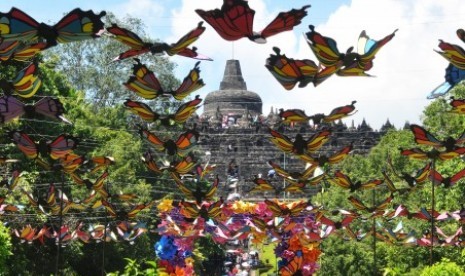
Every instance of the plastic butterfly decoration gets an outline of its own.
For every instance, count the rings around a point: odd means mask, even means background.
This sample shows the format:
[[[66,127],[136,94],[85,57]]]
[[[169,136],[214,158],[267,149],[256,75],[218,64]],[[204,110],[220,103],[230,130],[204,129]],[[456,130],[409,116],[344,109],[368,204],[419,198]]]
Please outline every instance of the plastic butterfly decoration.
[[[434,50],[445,58],[449,63],[448,67],[446,69],[445,82],[441,84],[432,91],[427,97],[429,99],[434,99],[444,95],[448,93],[453,87],[464,79],[465,79],[465,51],[462,47],[439,40],[439,47],[442,51]],[[465,42],[464,37],[465,32],[463,29],[459,29],[455,32],[460,39]]]
[[[359,36],[357,47],[357,55],[356,62],[349,66],[341,69],[336,73],[341,76],[370,76],[365,72],[372,68],[373,64],[373,60],[378,51],[395,36],[397,29],[393,32],[382,39],[377,41],[372,39],[367,35],[364,29]]]
[[[39,23],[34,19],[22,11],[16,8],[12,8],[8,13],[0,13],[0,28],[2,31],[0,36],[5,41],[32,41],[36,39],[45,41],[48,47],[54,46],[58,43],[64,43],[99,37],[104,27],[104,23],[100,19],[107,13],[103,12],[96,14],[92,11],[83,11],[77,7],[62,18],[59,22],[52,26],[43,23]]]
[[[383,211],[388,207],[392,200],[393,200],[394,196],[392,194],[389,196],[381,202],[374,206],[368,207],[362,202],[357,198],[351,195],[348,199],[351,204],[358,210],[368,212],[370,213]]]
[[[178,187],[181,191],[185,195],[187,199],[191,199],[195,200],[197,204],[201,204],[203,200],[204,201],[208,201],[212,200],[216,193],[219,183],[219,179],[217,175],[214,181],[207,189],[203,190],[201,186],[206,186],[201,183],[197,181],[195,181],[195,189],[191,189],[185,184],[177,179],[175,179],[175,181]]]
[[[319,221],[328,227],[325,230],[325,236],[329,235],[330,234],[335,230],[343,229],[344,228],[348,226],[357,218],[356,216],[348,215],[344,215],[342,219],[338,221],[335,221],[323,215],[323,216],[320,217]]]
[[[267,180],[260,177],[255,176],[253,180],[253,181],[256,185],[253,189],[248,192],[255,192],[260,191],[264,192],[269,191],[274,191],[276,196],[277,196],[282,192],[298,192],[303,193],[303,190],[302,190],[305,186],[305,184],[301,182],[296,182],[289,184],[284,187],[276,187],[273,185]]]
[[[289,109],[285,110],[280,108],[278,116],[282,119],[281,122],[285,124],[302,123],[308,123],[311,118],[311,117],[306,115],[304,110],[298,109]]]
[[[302,269],[303,263],[303,255],[302,251],[299,250],[295,256],[285,265],[279,269],[279,275],[286,276],[303,275]]]
[[[355,114],[357,111],[354,105],[357,101],[352,101],[351,104],[335,108],[327,115],[321,113],[315,114],[309,117],[314,123],[316,125],[323,123],[327,123],[335,121]]]
[[[288,216],[293,217],[298,216],[309,204],[309,203],[305,201],[295,202],[289,206],[284,203],[279,202],[266,199],[265,198],[264,202],[272,213],[273,217],[284,217]]]
[[[161,96],[171,96],[180,101],[182,100],[193,92],[203,87],[205,84],[199,75],[200,71],[198,67],[200,62],[197,62],[194,67],[184,79],[180,86],[175,90],[166,90],[162,88],[155,74],[137,59],[133,59],[138,63],[133,66],[133,74],[126,83],[123,83],[128,89],[134,92],[139,96],[145,99],[154,99]]]
[[[74,173],[74,172],[87,162],[86,158],[84,156],[80,156],[71,152],[71,153],[67,154],[65,157],[57,159],[57,162],[51,164],[41,159],[35,159],[39,165],[43,167],[44,169],[49,171],[52,170],[57,171],[61,171],[70,174]]]
[[[139,134],[145,139],[153,145],[155,149],[161,152],[165,152],[171,156],[176,155],[182,157],[187,155],[187,154],[192,148],[196,143],[199,135],[197,131],[193,130],[189,130],[181,134],[176,141],[172,140],[173,139],[163,140],[153,133],[143,128],[139,128]]]
[[[273,47],[273,51],[275,52],[275,55],[271,54],[269,58],[267,58],[265,66],[269,71],[283,87],[287,90],[292,90],[298,82],[298,87],[302,88],[307,86],[307,84],[313,82],[314,78],[318,71],[318,67],[314,61],[306,59],[301,60],[297,60],[287,57],[283,54],[281,54],[279,47]]]
[[[12,96],[4,96],[0,98],[0,123],[7,123],[18,117],[25,115],[28,117],[35,117],[36,113],[50,118],[57,119],[68,124],[73,124],[63,116],[64,108],[62,104],[58,99],[49,97],[44,97],[34,104],[33,105],[25,104],[20,101]]]
[[[383,184],[384,181],[380,179],[373,179],[363,183],[360,181],[353,182],[350,178],[350,177],[343,173],[339,170],[337,170],[334,175],[334,178],[329,178],[330,183],[334,184],[345,189],[349,189],[351,193],[360,190],[365,190],[374,188],[382,184]]]
[[[159,114],[155,112],[146,104],[141,102],[135,101],[128,99],[124,102],[124,105],[129,108],[131,112],[138,115],[142,120],[149,122],[158,122],[164,126],[171,126],[177,123],[182,124],[186,122],[189,118],[199,107],[199,105],[202,101],[198,94],[194,99],[179,106],[177,110],[174,114]]]
[[[114,164],[115,162],[114,158],[110,156],[96,156],[91,158],[89,163],[91,163],[95,165],[95,167],[90,170],[90,173],[94,173],[100,170],[106,170],[109,166]]]
[[[419,148],[405,149],[400,149],[401,153],[401,155],[407,156],[412,159],[422,160],[433,159],[438,159],[443,161],[452,159],[465,154],[465,147],[457,147],[450,151],[441,152],[436,149],[433,148],[433,149],[429,151],[425,151]]]
[[[391,158],[388,158],[387,162],[391,170],[398,179],[404,180],[408,185],[410,190],[411,189],[415,188],[420,185],[425,183],[430,175],[431,168],[432,164],[431,162],[426,163],[425,166],[420,169],[412,176],[411,174],[403,172],[400,173],[396,171],[392,162]],[[395,187],[391,186],[389,182],[390,181],[386,182],[386,183],[391,191],[396,190]]]
[[[348,66],[352,64],[357,58],[357,54],[353,52],[353,47],[348,48],[346,52],[342,53],[338,50],[336,41],[330,37],[326,37],[315,31],[315,27],[313,25],[309,25],[310,32],[304,33],[308,44],[313,52],[317,58],[321,66],[325,68],[331,67],[335,67],[336,71],[340,68],[344,66]]]
[[[147,168],[152,171],[158,174],[162,174],[164,171],[168,171],[172,178],[176,180],[181,181],[181,175],[187,174],[195,167],[196,163],[191,155],[186,156],[178,162],[172,162],[167,166],[162,167],[158,166],[154,160],[153,155],[148,151],[143,154],[142,159]]]
[[[333,165],[338,163],[345,159],[353,148],[353,144],[346,146],[341,149],[332,155],[328,156],[329,155],[319,155],[318,157],[306,156],[308,157],[306,161],[314,165],[317,165],[321,167],[325,166],[327,164]]]
[[[457,139],[451,138],[453,137],[448,137],[444,140],[439,140],[428,131],[422,127],[418,125],[413,124],[409,126],[413,133],[415,141],[418,144],[431,146],[437,149],[442,149],[444,148],[446,152],[454,151],[457,147],[465,143],[465,130]]]
[[[365,31],[362,31],[359,37],[358,42],[357,53],[353,52],[353,47],[348,48],[346,52],[344,53],[339,52],[336,41],[331,38],[323,36],[320,33],[316,32],[314,26],[310,25],[310,32],[306,33],[307,42],[323,68],[321,74],[323,76],[314,81],[315,86],[319,84],[330,76],[335,73],[340,76],[370,76],[365,72],[372,68],[374,58],[379,49],[392,39],[395,35],[396,30],[391,34],[380,40],[376,41],[368,37]]]
[[[152,204],[151,203],[147,204],[139,204],[131,208],[131,210],[127,211],[122,209],[118,209],[111,203],[103,199],[102,198],[101,203],[105,208],[110,216],[114,219],[118,220],[119,221],[125,221],[134,219],[139,212],[147,208],[150,208]]]
[[[274,20],[265,27],[261,32],[253,32],[254,18],[255,11],[249,7],[248,2],[243,0],[224,0],[221,9],[217,9],[206,11],[199,9],[195,10],[198,15],[214,28],[217,33],[224,39],[228,41],[234,41],[246,37],[257,43],[266,43],[266,38],[284,31],[288,31],[293,29],[293,27],[299,25],[303,17],[307,15],[306,9],[310,7],[310,5],[303,6],[300,10],[293,9],[287,12],[280,12]]]
[[[275,171],[278,175],[288,180],[292,180],[304,181],[309,179],[313,174],[317,167],[318,166],[309,166],[302,172],[291,172],[287,171],[280,166],[276,163],[270,160],[268,163]]]
[[[171,44],[154,42],[154,43],[144,41],[136,34],[129,30],[120,27],[115,24],[106,29],[109,33],[113,34],[115,39],[130,47],[130,49],[122,53],[114,59],[115,61],[137,56],[145,53],[160,54],[165,53],[171,56],[174,55],[179,55],[195,59],[210,60],[211,59],[197,53],[195,48],[188,48],[191,44],[197,40],[201,34],[205,31],[205,27],[202,26],[203,22],[199,22],[196,28],[190,31],[176,42]]]
[[[449,188],[453,186],[464,177],[465,177],[465,169],[463,169],[454,174],[453,176],[447,177],[442,176],[441,174],[434,169],[431,169],[430,175],[429,176],[432,182],[437,185],[443,184],[445,188]]]
[[[434,99],[443,96],[449,92],[455,85],[459,83],[463,80],[465,79],[465,70],[454,66],[451,62],[445,70],[445,82],[444,82],[434,89],[427,97],[427,99]]]
[[[284,152],[289,153],[293,153],[297,155],[304,155],[311,152],[314,152],[322,147],[324,143],[328,142],[331,132],[328,130],[323,130],[313,135],[307,140],[304,139],[301,134],[297,134],[293,142],[287,136],[269,128],[269,131],[272,136],[270,139],[276,146]]]
[[[39,154],[43,156],[48,156],[55,160],[61,158],[65,158],[67,154],[71,153],[76,147],[78,142],[76,138],[70,135],[63,134],[52,140],[51,141],[41,140],[39,142],[35,142],[29,135],[22,131],[15,130],[9,132],[9,135],[12,140],[23,153],[30,159],[34,159],[38,158]]]
[[[181,202],[181,208],[180,212],[188,219],[195,219],[199,217],[205,219],[206,222],[210,219],[214,220],[219,217],[222,213],[221,205],[224,203],[220,200],[209,204],[204,203],[200,206],[196,203],[185,201]]]
[[[452,107],[452,109],[448,112],[452,113],[459,114],[465,114],[465,99],[455,99],[454,97],[450,97],[450,101],[449,103]]]
[[[5,79],[0,79],[0,87],[3,91],[5,95],[12,95],[14,91],[17,94],[21,97],[25,98],[29,98],[33,96],[37,91],[41,85],[42,81],[38,76],[38,65],[34,63],[30,63],[28,66],[20,71],[13,80],[10,81]]]

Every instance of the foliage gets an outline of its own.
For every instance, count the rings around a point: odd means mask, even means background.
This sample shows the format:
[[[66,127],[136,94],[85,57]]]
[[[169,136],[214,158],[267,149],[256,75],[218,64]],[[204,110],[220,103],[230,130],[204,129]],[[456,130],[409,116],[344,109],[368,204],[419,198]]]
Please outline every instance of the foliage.
[[[12,254],[11,249],[12,251],[11,237],[9,231],[9,229],[1,224],[0,225],[0,271],[7,271],[7,266],[8,268],[7,261],[8,257]],[[2,275],[2,272],[0,272],[0,275]]]
[[[439,262],[433,265],[434,266],[425,267],[421,272],[420,276],[434,276],[438,275],[445,276],[461,276],[465,275],[465,272],[462,267],[461,267],[454,262],[451,261],[447,259],[444,259]]]

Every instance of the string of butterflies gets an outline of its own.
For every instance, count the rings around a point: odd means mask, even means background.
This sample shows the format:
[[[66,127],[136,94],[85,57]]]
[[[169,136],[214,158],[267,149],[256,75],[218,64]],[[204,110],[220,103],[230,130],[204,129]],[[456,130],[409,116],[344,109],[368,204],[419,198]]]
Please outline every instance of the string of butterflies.
[[[331,228],[329,218],[312,209],[307,202],[297,202],[289,205],[266,199],[263,203],[271,216],[261,216],[244,215],[248,224],[233,215],[227,219],[224,214],[231,204],[220,200],[209,203],[214,197],[220,180],[214,176],[211,185],[205,176],[214,169],[214,165],[199,166],[190,153],[200,134],[194,129],[187,130],[175,140],[162,138],[142,125],[139,129],[140,136],[151,144],[157,152],[166,154],[173,160],[165,166],[159,166],[152,151],[143,154],[143,161],[148,169],[158,174],[168,172],[187,199],[174,205],[179,215],[164,215],[164,225],[158,228],[159,233],[177,233],[185,236],[194,235],[194,231],[189,232],[185,225],[189,224],[195,227],[217,233],[216,238],[220,240],[222,233],[230,240],[239,235],[245,237],[249,229],[255,236],[255,240],[271,235],[277,235],[297,224],[299,219],[309,218]],[[90,163],[95,164],[90,173],[105,170],[95,181],[82,178],[78,172],[86,159],[71,152],[78,144],[76,137],[63,134],[50,141],[41,140],[36,142],[24,132],[15,130],[8,134],[26,156],[45,168],[61,170],[77,183],[91,190],[89,198],[100,197],[94,201],[86,199],[76,203],[66,198],[62,191],[51,185],[45,197],[35,197],[26,191],[22,192],[28,197],[30,205],[47,216],[64,215],[68,212],[78,212],[88,208],[97,209],[102,208],[117,222],[117,229],[143,229],[143,227],[127,226],[140,211],[151,208],[155,203],[131,205],[130,209],[120,208],[109,202],[109,198],[129,202],[133,199],[132,195],[113,195],[105,188],[104,181],[108,175],[106,168],[114,162],[110,157],[95,157]],[[278,47],[273,48],[274,52],[266,62],[266,67],[287,90],[292,89],[297,83],[301,88],[312,82],[316,86],[334,74],[342,76],[368,76],[367,72],[373,65],[373,60],[377,51],[394,37],[395,32],[378,41],[370,39],[363,31],[360,36],[358,53],[353,53],[351,47],[344,54],[338,51],[335,40],[321,35],[310,25],[310,32],[306,33],[307,41],[318,60],[319,65],[309,60],[295,60],[282,55]],[[99,37],[105,31],[101,19],[106,13],[95,14],[91,11],[73,10],[53,26],[38,22],[20,10],[13,8],[7,13],[0,13],[1,24],[0,60],[28,61],[41,51],[64,43]],[[262,43],[270,36],[294,28],[306,15],[308,6],[281,13],[266,27],[260,32],[253,31],[253,12],[246,1],[224,1],[222,8],[209,11],[196,11],[222,38],[231,41],[246,37],[255,42]],[[299,191],[306,185],[314,185],[327,176],[309,178],[317,166],[333,165],[341,161],[351,150],[350,144],[331,156],[312,156],[328,139],[331,130],[324,130],[307,141],[298,135],[294,141],[273,129],[269,129],[272,141],[283,151],[294,154],[299,158],[314,165],[302,173],[287,173],[275,163],[269,164],[292,184],[280,190],[262,179],[255,180],[259,190],[273,190],[277,193]],[[4,124],[22,115],[31,116],[41,115],[70,123],[64,116],[63,106],[57,98],[45,97],[33,105],[23,104],[13,93],[27,100],[37,92],[41,82],[37,75],[37,64],[32,63],[18,73],[14,81],[0,82],[5,94],[0,100],[0,115]],[[119,55],[115,60],[121,60],[147,53],[158,54],[179,55],[202,60],[212,60],[189,47],[205,30],[201,22],[174,44],[145,42],[134,33],[114,24],[105,30],[114,38],[129,46],[129,50]],[[172,97],[180,102],[204,84],[199,75],[198,62],[176,90],[164,89],[152,71],[135,58],[133,74],[124,85],[130,90],[146,100],[154,100],[160,97]],[[183,103],[174,114],[158,114],[146,102],[128,100],[123,104],[147,123],[155,122],[166,127],[185,123],[198,108],[202,100],[197,95],[193,100]],[[295,123],[313,120],[314,124],[328,123],[348,115],[354,111],[354,102],[350,105],[335,109],[329,115],[319,114],[308,116],[301,110],[282,110],[280,114],[284,121]],[[40,235],[30,226],[14,231],[28,243],[32,232],[33,240],[48,237],[68,240],[67,235],[76,236],[83,241],[88,239],[79,232],[82,226],[77,226],[71,235],[69,225],[64,224],[60,227],[40,228],[39,232],[46,228]],[[465,151],[454,144],[462,142],[459,138],[452,146],[447,142],[439,144],[447,150],[436,154],[418,149],[406,150],[403,154],[422,159],[438,158],[444,160],[462,155]],[[380,179],[363,184],[353,181],[341,171],[336,171],[330,183],[355,191],[359,189],[369,189],[380,185]],[[417,186],[421,179],[431,179],[435,182],[453,186],[462,176],[463,172],[449,178],[424,168],[414,179],[413,186]],[[354,196],[349,200],[357,210],[379,215],[384,213],[392,199],[392,195],[376,206],[367,207]],[[431,135],[417,126],[418,141],[431,141]],[[2,202],[2,213],[17,212],[13,205]],[[88,234],[93,237],[94,233],[106,232],[101,227],[89,226]],[[463,111],[463,100],[454,100],[453,109]],[[391,183],[387,185],[392,194],[403,191]],[[232,225],[242,223],[242,227],[232,231]],[[274,218],[282,218],[280,225],[275,225]],[[201,184],[210,185],[206,190],[202,190]],[[7,188],[13,190],[15,185],[8,184]],[[390,183],[386,173],[385,182]],[[330,212],[319,209],[320,213]]]

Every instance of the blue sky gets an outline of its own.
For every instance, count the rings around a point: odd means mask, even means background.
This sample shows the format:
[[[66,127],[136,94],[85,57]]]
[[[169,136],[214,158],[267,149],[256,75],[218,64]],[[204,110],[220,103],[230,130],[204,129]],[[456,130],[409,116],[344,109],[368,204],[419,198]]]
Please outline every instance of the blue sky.
[[[420,124],[423,107],[430,103],[426,98],[430,91],[444,81],[443,77],[447,62],[432,50],[437,48],[438,38],[464,47],[455,35],[456,28],[465,28],[465,0],[332,0],[300,1],[250,0],[249,5],[256,10],[255,21],[256,29],[261,29],[279,12],[308,5],[312,6],[302,24],[296,27],[293,32],[286,32],[270,38],[267,44],[259,45],[243,39],[233,43],[222,40],[207,23],[207,30],[195,44],[199,52],[213,58],[212,62],[203,61],[200,65],[202,77],[207,85],[198,93],[204,98],[207,93],[218,89],[223,73],[225,62],[233,57],[240,60],[243,74],[249,90],[259,93],[264,103],[263,113],[268,114],[270,108],[305,108],[307,115],[319,112],[328,113],[334,108],[357,100],[358,113],[344,121],[349,125],[353,119],[357,126],[364,118],[376,130],[389,118],[399,129],[407,121]],[[372,78],[352,77],[332,77],[316,88],[311,86],[285,91],[264,67],[265,60],[272,52],[272,47],[277,46],[289,57],[300,59],[306,58],[316,60],[305,41],[303,33],[308,31],[308,24],[315,25],[317,31],[336,40],[341,51],[356,45],[359,33],[364,29],[373,39],[380,39],[399,28],[393,40],[380,50],[369,73],[376,76]],[[193,11],[198,8],[207,10],[222,6],[222,0],[132,0],[102,1],[76,0],[57,1],[10,0],[0,2],[0,11],[7,12],[13,5],[40,21],[52,24],[58,21],[63,14],[77,7],[97,11],[106,10],[121,16],[127,14],[143,19],[151,36],[167,42],[173,42],[193,28],[202,19]],[[177,64],[176,75],[181,80],[192,67],[196,61],[180,57],[172,57]]]

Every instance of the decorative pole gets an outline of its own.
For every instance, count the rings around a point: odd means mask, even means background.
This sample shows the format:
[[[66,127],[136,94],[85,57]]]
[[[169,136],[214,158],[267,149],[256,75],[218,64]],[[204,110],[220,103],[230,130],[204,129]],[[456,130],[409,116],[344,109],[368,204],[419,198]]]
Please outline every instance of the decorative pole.
[[[376,234],[376,216],[374,216],[373,219],[372,229],[373,237],[373,275],[377,275],[377,270],[376,266],[377,262],[376,257],[377,259],[376,248],[376,239],[377,241]],[[376,194],[375,189],[372,189],[372,194],[373,204],[371,205],[375,206],[376,204]]]
[[[434,262],[433,257],[434,253],[433,250],[434,246],[433,241],[434,243],[434,239],[435,227],[434,229],[435,221],[434,215],[435,209],[435,181],[433,180],[431,180],[432,187],[431,190],[431,197],[432,195],[431,202],[431,235],[430,242],[431,240],[430,251],[430,266],[432,266]],[[434,171],[435,169],[435,158],[433,158],[432,161],[432,166],[431,170]]]
[[[58,276],[60,272],[59,268],[60,264],[60,254],[62,242],[61,234],[61,230],[63,221],[63,206],[64,186],[64,174],[62,171],[61,176],[61,186],[60,184],[61,189],[60,202],[59,222],[58,236],[57,253],[56,263],[55,274],[56,275]]]

